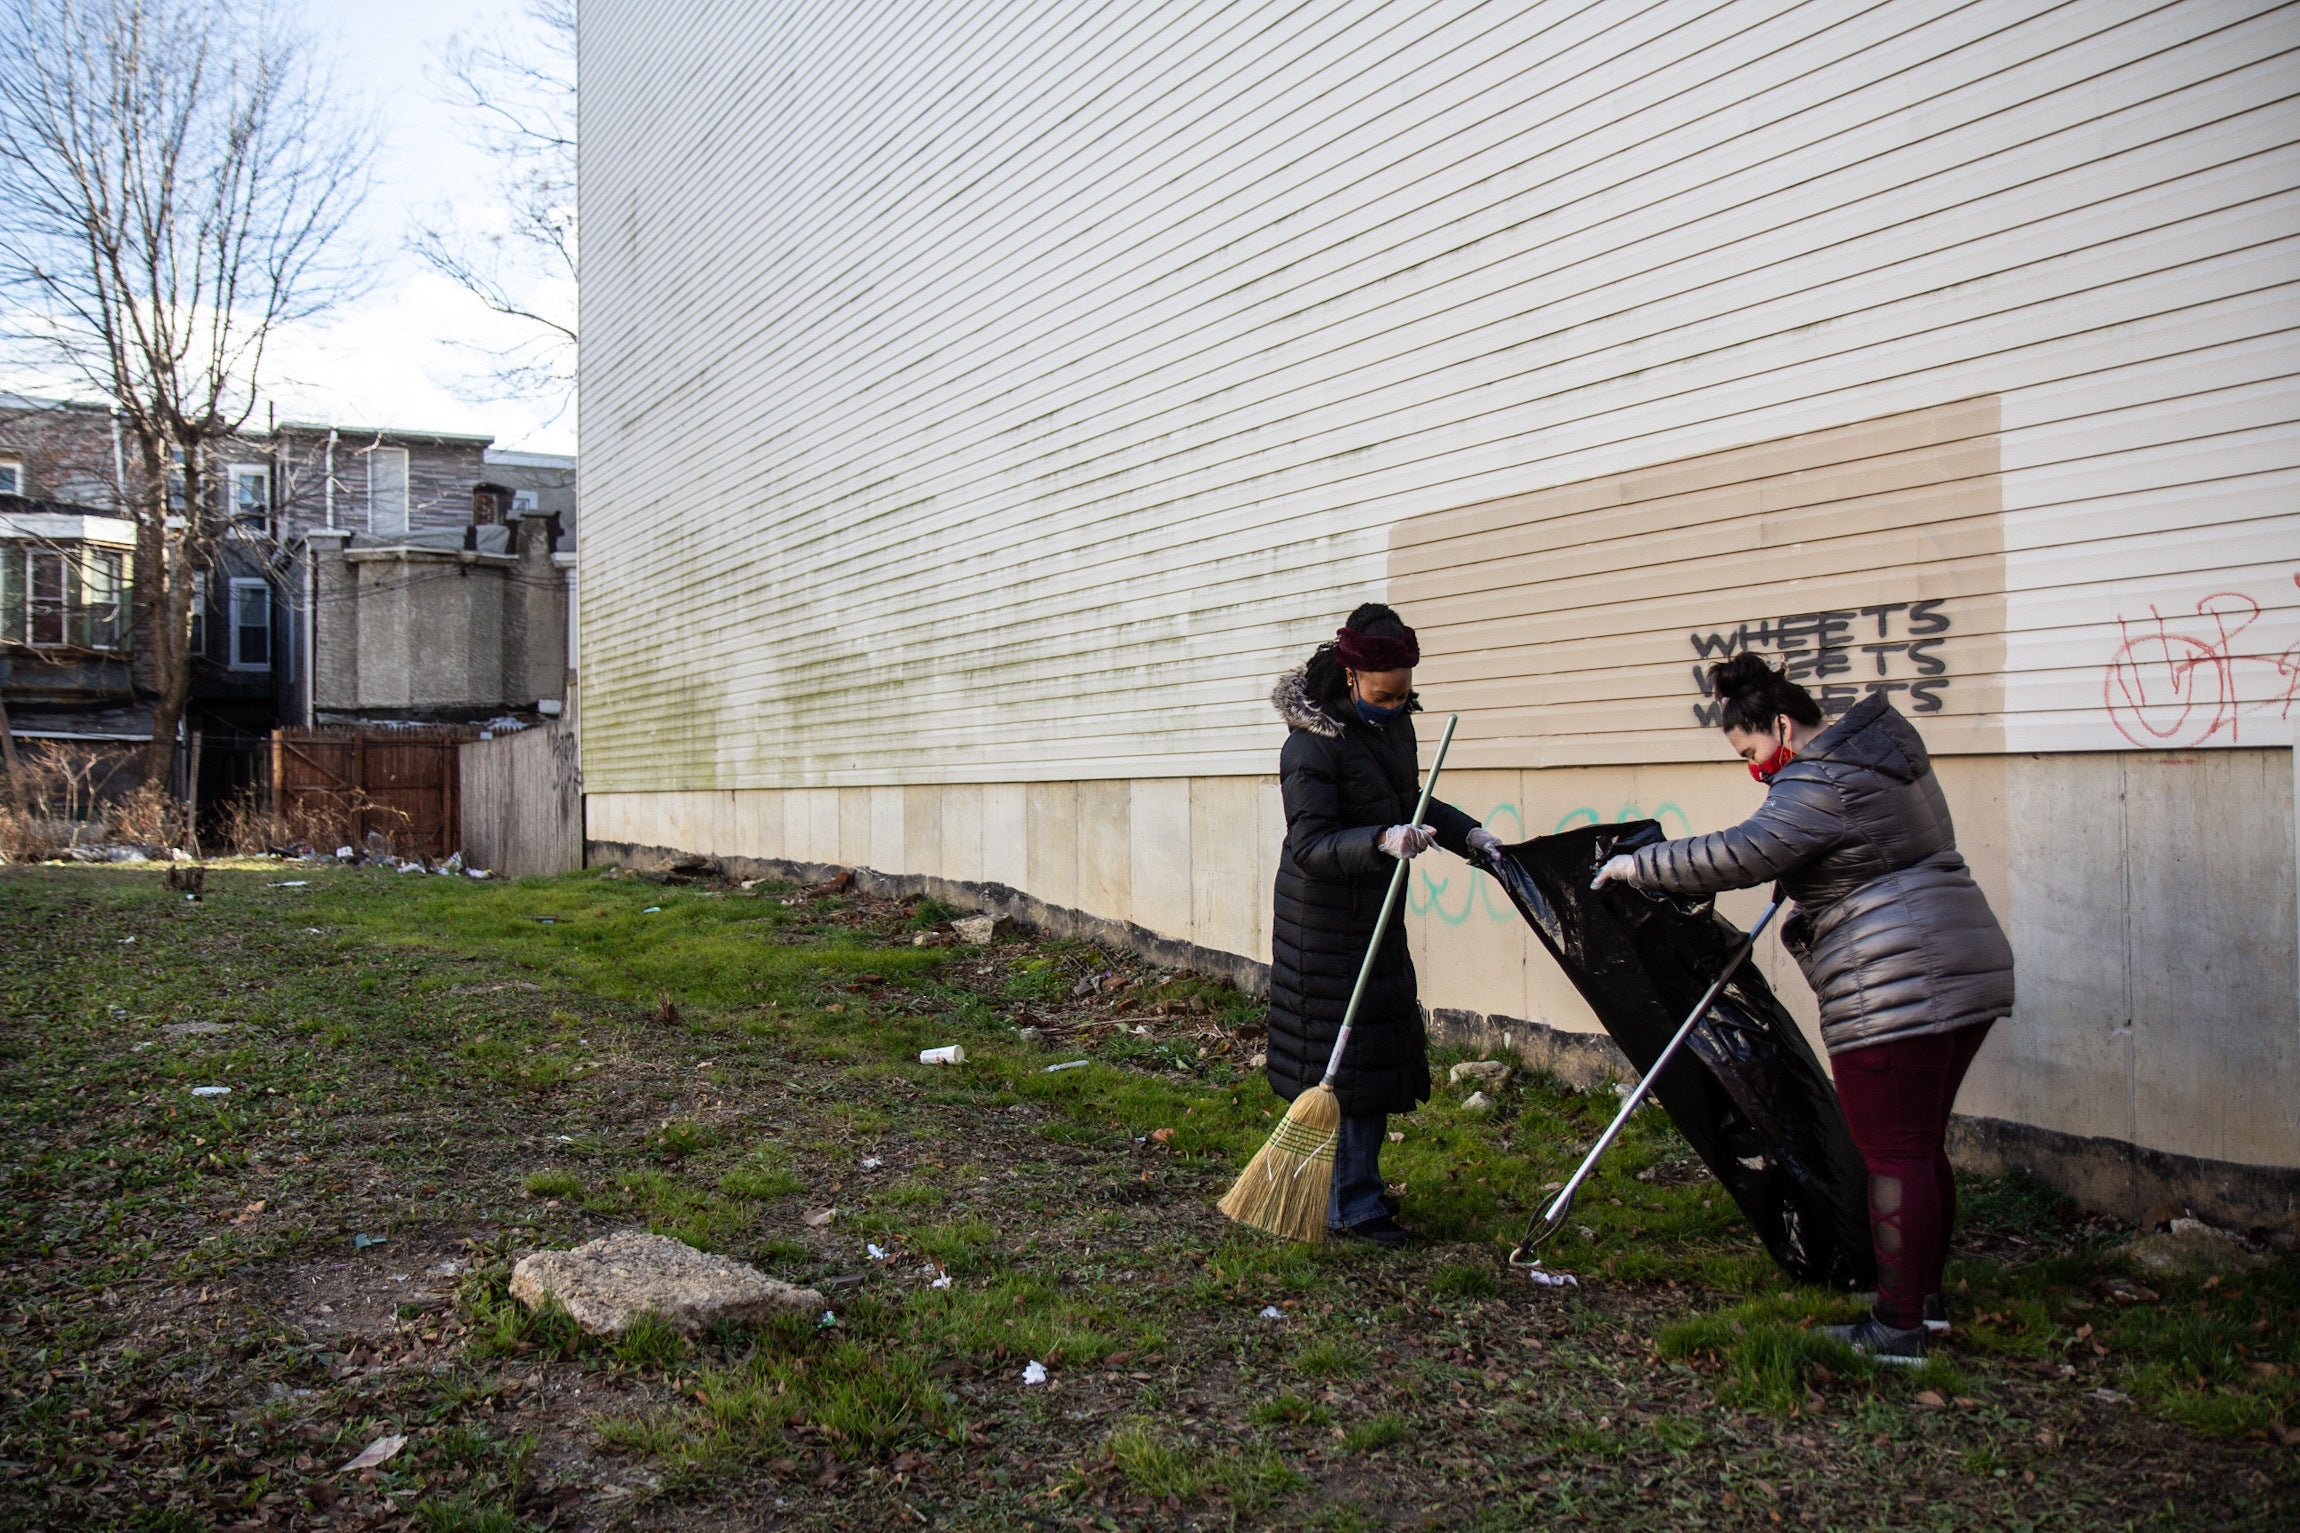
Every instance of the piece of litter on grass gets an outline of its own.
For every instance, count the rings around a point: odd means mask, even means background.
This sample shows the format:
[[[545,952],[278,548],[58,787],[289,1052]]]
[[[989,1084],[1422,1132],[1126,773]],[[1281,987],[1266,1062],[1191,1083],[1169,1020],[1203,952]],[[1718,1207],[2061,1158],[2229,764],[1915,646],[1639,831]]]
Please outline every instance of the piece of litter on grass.
[[[266,887],[281,888],[302,888],[308,886],[308,881],[302,880],[291,880],[271,883]]]
[[[1083,1067],[1087,1065],[1090,1061],[1083,1059],[1048,1065],[1039,1073],[1054,1073]]]
[[[1022,1376],[1022,1381],[1025,1386],[1045,1385],[1049,1376],[1043,1363],[1033,1359],[1027,1364]]]
[[[2107,1404],[2119,1404],[2128,1402],[2130,1397],[2123,1392],[2103,1387],[2089,1392],[2089,1398]]]
[[[1259,1318],[1271,1320],[1282,1320],[1286,1318],[1283,1312],[1275,1306],[1265,1306],[1259,1313]]]
[[[653,906],[644,908],[641,913],[660,913],[662,907],[658,906]]]
[[[963,1046],[956,1044],[922,1050],[918,1056],[918,1063],[933,1065],[953,1065],[964,1064],[967,1059]]]
[[[827,1207],[802,1213],[802,1223],[814,1228],[823,1228],[831,1223],[835,1215],[835,1207]]]
[[[322,930],[318,928],[305,928],[306,934],[317,935],[323,934]]]
[[[952,1279],[946,1272],[934,1278],[930,1283],[930,1287],[936,1289],[948,1289],[952,1283]]]
[[[393,1457],[404,1447],[407,1440],[404,1435],[391,1435],[378,1438],[369,1444],[356,1456],[341,1466],[337,1473],[347,1473],[379,1466]]]
[[[574,1143],[573,1136],[563,1134],[555,1136],[558,1143]]]
[[[1402,1143],[1405,1136],[1401,1131],[1390,1131],[1387,1137],[1389,1143]]]
[[[133,945],[137,940],[135,934],[119,939],[121,945]]]
[[[196,1086],[191,1089],[191,1094],[196,1097],[210,1098],[231,1095],[232,1088],[228,1086]]]
[[[888,1259],[888,1252],[875,1243],[866,1243],[866,1251],[869,1259],[875,1261],[884,1261]]]
[[[837,1327],[838,1323],[837,1317],[833,1311],[826,1309],[816,1323],[816,1328],[820,1329]]]
[[[1578,1279],[1574,1274],[1561,1272],[1551,1272],[1536,1264],[1527,1271],[1528,1279],[1537,1286],[1552,1288],[1578,1288]]]
[[[867,1171],[879,1169],[885,1164],[881,1157],[872,1156],[863,1158],[860,1169]]]
[[[359,1233],[354,1235],[354,1244],[355,1250],[362,1250],[387,1243],[387,1237]]]

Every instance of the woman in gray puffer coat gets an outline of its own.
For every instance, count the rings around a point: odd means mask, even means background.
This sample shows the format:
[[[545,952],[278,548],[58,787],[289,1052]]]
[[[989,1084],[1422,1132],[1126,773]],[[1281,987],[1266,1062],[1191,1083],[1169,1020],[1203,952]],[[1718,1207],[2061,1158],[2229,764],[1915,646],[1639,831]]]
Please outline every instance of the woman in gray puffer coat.
[[[1843,1340],[1886,1361],[1921,1360],[1929,1330],[1947,1330],[1939,1287],[1954,1215],[1954,1179],[1943,1147],[1947,1122],[1960,1083],[1992,1022],[2013,1008],[2013,957],[2009,944],[1956,846],[1949,810],[1920,737],[1882,694],[1871,694],[1828,728],[1810,694],[1753,655],[1741,655],[1710,672],[1726,738],[1770,791],[1758,813],[1732,829],[1645,847],[1607,862],[1598,879],[1694,896],[1776,882],[1795,905],[1781,933],[1819,999],[1822,1031],[1849,1128],[1869,1167],[1872,1229],[1879,1272],[1878,1304],[1868,1321],[1835,1329]]]

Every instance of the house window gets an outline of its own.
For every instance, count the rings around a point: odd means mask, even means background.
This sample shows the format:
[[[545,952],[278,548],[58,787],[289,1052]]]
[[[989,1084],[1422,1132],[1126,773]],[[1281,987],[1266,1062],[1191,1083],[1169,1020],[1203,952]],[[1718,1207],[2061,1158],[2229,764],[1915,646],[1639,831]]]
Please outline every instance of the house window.
[[[78,560],[79,587],[77,609],[70,615],[72,641],[89,648],[110,650],[120,647],[128,626],[126,619],[127,587],[124,556],[120,551],[90,548],[83,551]]]
[[[62,646],[66,638],[68,610],[66,595],[66,558],[61,552],[26,549],[25,555],[29,601],[27,641],[35,646]]]
[[[409,530],[409,455],[407,449],[379,447],[368,450],[368,499],[370,532],[377,534],[403,534]]]
[[[43,647],[118,649],[125,630],[126,587],[124,554],[116,550],[87,548],[59,549],[0,544],[0,642]]]
[[[252,464],[232,464],[227,467],[228,500],[231,519],[244,528],[257,532],[268,532],[271,514],[270,491],[270,473],[267,466]]]
[[[271,595],[268,583],[259,578],[234,578],[230,585],[230,669],[260,671],[270,669]]]
[[[22,461],[11,459],[0,459],[0,494],[25,495],[25,475]]]
[[[195,572],[192,577],[192,590],[190,609],[189,653],[196,657],[204,657],[208,654],[207,637],[207,583],[205,572]]]
[[[516,518],[522,518],[536,514],[539,509],[538,493],[531,489],[513,491],[511,513]]]

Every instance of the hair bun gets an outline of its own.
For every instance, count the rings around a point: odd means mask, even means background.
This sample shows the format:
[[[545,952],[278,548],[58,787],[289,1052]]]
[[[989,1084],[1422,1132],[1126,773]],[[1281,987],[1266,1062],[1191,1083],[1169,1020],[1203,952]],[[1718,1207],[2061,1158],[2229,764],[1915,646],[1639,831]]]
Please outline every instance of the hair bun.
[[[1760,656],[1751,652],[1744,652],[1712,667],[1710,673],[1711,690],[1720,699],[1768,689],[1781,675]]]

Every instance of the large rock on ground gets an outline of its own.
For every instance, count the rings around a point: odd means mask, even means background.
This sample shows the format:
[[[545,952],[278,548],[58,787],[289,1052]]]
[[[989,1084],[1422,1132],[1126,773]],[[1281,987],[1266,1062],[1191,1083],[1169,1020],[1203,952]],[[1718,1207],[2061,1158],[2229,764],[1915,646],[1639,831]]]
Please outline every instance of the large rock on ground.
[[[514,1266],[509,1292],[531,1308],[556,1298],[584,1331],[619,1336],[640,1314],[657,1313],[683,1332],[694,1333],[720,1321],[746,1322],[761,1319],[783,1309],[818,1315],[826,1306],[821,1292],[781,1282],[740,1261],[700,1251],[672,1238],[625,1230],[565,1251],[538,1251],[523,1258]]]

